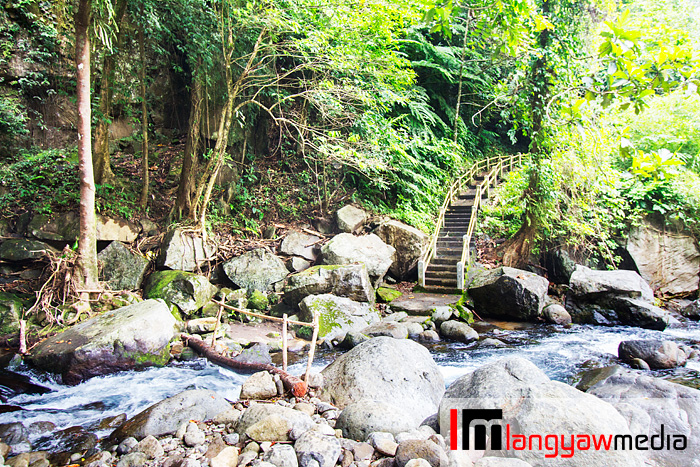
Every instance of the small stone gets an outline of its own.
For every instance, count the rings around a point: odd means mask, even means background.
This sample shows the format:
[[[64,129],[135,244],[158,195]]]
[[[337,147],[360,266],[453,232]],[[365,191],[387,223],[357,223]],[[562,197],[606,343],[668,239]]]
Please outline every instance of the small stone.
[[[507,344],[498,339],[492,338],[488,338],[481,340],[479,343],[479,347],[482,348],[500,348],[507,347]]]
[[[240,435],[237,433],[231,433],[223,436],[223,439],[226,444],[229,445],[233,446],[238,444],[240,440]]]
[[[210,460],[210,467],[236,467],[239,461],[238,450],[236,447],[228,446],[221,450],[215,457]]]
[[[180,426],[176,432],[175,436],[176,438],[181,440],[183,439],[188,427],[189,423],[185,422],[180,425]]]
[[[396,453],[395,459],[397,467],[405,467],[407,463],[412,459],[421,458],[427,460],[432,467],[438,467],[448,465],[449,460],[446,453],[439,445],[427,440],[410,440],[399,443]]]
[[[138,445],[138,441],[132,437],[130,437],[125,439],[121,442],[117,448],[117,452],[119,455],[123,455],[127,454],[132,451],[132,449]]]
[[[143,453],[139,452],[133,452],[123,456],[116,465],[116,467],[140,467],[144,465],[148,460],[147,456]]]
[[[432,330],[427,330],[422,332],[418,335],[418,339],[421,341],[428,342],[438,342],[440,339],[439,335],[436,331]]]
[[[445,338],[462,342],[467,343],[477,340],[479,336],[477,332],[466,323],[454,320],[442,322],[440,328],[440,332]]]
[[[396,451],[399,445],[395,442],[394,437],[391,433],[379,432],[372,432],[368,437],[367,442],[371,445],[381,454],[385,456],[395,457]]]
[[[409,337],[413,338],[417,338],[423,331],[423,327],[420,323],[410,322],[412,323],[407,323],[406,325],[408,332]]]
[[[266,371],[263,371],[252,374],[242,385],[240,399],[249,399],[262,400],[271,398],[277,396],[277,387],[270,373]]]
[[[257,453],[249,451],[247,452],[243,452],[239,455],[238,460],[238,467],[244,467],[251,463],[253,460],[257,458]]]
[[[184,444],[189,447],[193,447],[198,446],[204,443],[206,438],[204,432],[200,430],[196,423],[190,422],[187,428],[187,430],[183,438]]]
[[[310,373],[308,379],[307,384],[310,388],[319,389],[323,387],[324,382],[324,378],[322,373]]]
[[[296,404],[295,404],[293,408],[302,412],[308,415],[308,416],[312,416],[315,414],[316,410],[316,406],[313,404],[305,402],[300,402]]]
[[[273,414],[248,427],[245,433],[249,438],[258,441],[286,441],[288,438],[288,434],[292,428],[289,421],[281,416],[276,414]]]
[[[263,457],[263,461],[269,462],[277,467],[298,467],[298,462],[296,453],[294,449],[291,445],[283,444],[275,444]]]
[[[633,368],[641,370],[650,370],[650,367],[648,363],[640,358],[635,358],[631,360],[630,365]]]
[[[561,305],[556,303],[547,306],[544,308],[542,313],[546,320],[550,323],[561,325],[570,325],[572,322],[572,318],[566,309]]]
[[[341,447],[339,441],[334,437],[324,435],[314,430],[310,430],[305,433],[295,442],[294,447],[296,452],[300,467],[334,467],[340,457],[341,451]]]
[[[216,416],[212,421],[217,424],[222,424],[227,425],[236,423],[240,417],[242,413],[241,411],[234,408],[232,408]]]
[[[352,451],[354,459],[361,460],[366,460],[370,459],[374,453],[374,448],[370,444],[365,442],[360,442],[362,443],[358,443],[354,446]]]
[[[354,456],[352,452],[346,449],[343,449],[340,462],[341,467],[349,467],[353,464],[354,460]]]
[[[244,453],[251,452],[256,454],[257,455],[260,451],[260,446],[256,441],[255,443],[254,441],[247,444],[242,451],[242,453]]]
[[[140,452],[144,454],[150,459],[155,459],[164,455],[164,450],[157,439],[153,436],[149,435],[139,442],[135,449]]]

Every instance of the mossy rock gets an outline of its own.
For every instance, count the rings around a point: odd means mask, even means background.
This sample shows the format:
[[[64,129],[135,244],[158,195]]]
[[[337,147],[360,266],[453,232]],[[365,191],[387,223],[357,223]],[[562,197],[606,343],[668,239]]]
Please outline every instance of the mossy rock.
[[[0,335],[11,334],[16,334],[19,330],[19,322],[23,311],[26,307],[27,304],[25,300],[19,296],[14,294],[4,292],[0,292]]]
[[[248,307],[253,310],[264,311],[268,309],[269,305],[269,300],[266,294],[258,290],[253,290],[248,297]]]
[[[400,291],[387,287],[379,287],[376,292],[377,300],[380,303],[389,303],[397,299],[403,295]]]
[[[182,313],[188,315],[192,314],[207,304],[217,291],[216,287],[210,283],[206,277],[187,272],[186,271],[161,271],[153,273],[149,278],[146,284],[144,291],[145,298],[152,299],[162,298],[166,303],[176,305]]]

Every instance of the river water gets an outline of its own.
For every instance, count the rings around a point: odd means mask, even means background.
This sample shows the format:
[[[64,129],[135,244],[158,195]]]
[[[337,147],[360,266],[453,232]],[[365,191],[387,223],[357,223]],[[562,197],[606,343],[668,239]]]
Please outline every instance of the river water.
[[[130,417],[156,402],[187,389],[200,388],[212,389],[231,401],[237,400],[242,383],[249,374],[239,373],[213,365],[203,359],[193,361],[171,364],[166,367],[120,373],[91,379],[76,386],[60,385],[50,376],[21,367],[17,371],[31,377],[34,382],[49,387],[53,392],[40,395],[22,394],[10,398],[7,403],[19,406],[26,410],[0,414],[0,423],[22,421],[26,426],[37,421],[51,421],[60,429],[79,425],[104,437],[110,432],[97,430],[100,420],[124,413]],[[700,344],[700,324],[685,322],[662,332],[622,326],[610,327],[575,325],[568,329],[554,325],[491,322],[474,325],[482,336],[496,338],[508,345],[502,348],[484,347],[477,344],[441,343],[428,346],[448,385],[461,376],[484,364],[506,356],[516,355],[530,360],[545,372],[550,378],[574,385],[583,370],[616,362],[617,346],[624,339],[666,339],[687,344]],[[653,372],[658,376],[695,387],[700,387],[700,362],[690,361],[685,368]],[[314,363],[314,371],[319,371],[337,357],[337,352],[321,351]],[[304,356],[289,367],[292,374],[302,374],[306,365]]]

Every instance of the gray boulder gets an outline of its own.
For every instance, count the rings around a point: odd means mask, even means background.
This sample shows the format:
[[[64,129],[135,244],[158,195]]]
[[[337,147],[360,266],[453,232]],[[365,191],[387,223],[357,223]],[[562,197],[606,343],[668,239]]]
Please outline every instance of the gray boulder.
[[[440,332],[443,337],[447,339],[468,343],[478,340],[479,336],[477,332],[466,323],[464,322],[452,320],[442,322],[440,328]]]
[[[630,363],[635,359],[640,359],[647,363],[650,368],[655,369],[664,369],[673,368],[685,365],[687,357],[684,351],[680,349],[676,343],[671,341],[650,340],[621,341],[618,348],[619,358],[623,361]]]
[[[529,435],[534,434],[609,434],[631,435],[630,430],[626,421],[612,405],[560,382],[552,381],[532,363],[522,358],[510,357],[483,366],[457,380],[449,386],[440,405],[440,425],[443,435],[447,436],[450,423],[450,409],[502,409],[502,426],[510,425],[511,436],[515,434]],[[574,466],[578,467],[643,465],[643,458],[635,451],[577,450],[572,458],[546,458],[545,454],[551,454],[550,450],[514,450],[512,444],[510,450],[506,450],[504,442],[502,450],[487,449],[484,456],[516,457],[533,465],[550,466]]]
[[[530,272],[508,267],[500,267],[495,269],[478,271],[469,286],[469,295],[473,298],[476,311],[482,316],[489,316],[504,317],[519,320],[531,321],[539,318],[545,303],[549,283],[547,279]]]
[[[681,312],[683,316],[696,321],[700,320],[700,299],[692,302],[685,307],[683,309]]]
[[[333,436],[328,436],[314,430],[310,430],[301,435],[294,444],[294,448],[296,452],[299,467],[334,467],[338,461],[341,453],[341,448],[340,441]]]
[[[362,401],[349,404],[342,411],[336,422],[336,429],[341,429],[345,438],[362,441],[367,439],[370,433],[377,432],[387,432],[396,435],[416,428],[415,420],[409,415],[405,409],[384,401],[362,400]]]
[[[301,257],[313,262],[316,258],[315,246],[321,239],[316,236],[303,233],[296,231],[290,231],[282,242],[280,248],[280,252],[286,255]]]
[[[336,213],[336,220],[339,230],[342,232],[352,233],[359,229],[363,225],[367,218],[367,214],[362,210],[351,205],[347,205],[340,209]]]
[[[566,309],[562,305],[554,303],[547,306],[543,309],[543,316],[547,322],[559,325],[569,325],[572,323],[572,319],[570,315]]]
[[[392,321],[385,321],[387,320],[371,325],[362,330],[361,333],[370,337],[382,337],[380,336],[390,337],[396,339],[404,339],[408,338],[409,334],[408,328],[406,324]]]
[[[329,294],[311,295],[304,298],[299,305],[301,311],[300,318],[304,321],[312,322],[314,314],[319,315],[319,336],[329,340],[342,340],[349,331],[359,331],[371,324],[380,320],[378,311],[367,303],[356,302],[345,297],[339,297]]]
[[[18,333],[20,325],[19,323],[25,307],[25,301],[18,296],[7,292],[0,292],[0,335],[13,334]]]
[[[426,348],[410,340],[385,337],[377,337],[362,343],[339,357],[322,371],[324,378],[324,387],[319,397],[330,402],[339,408],[343,408],[354,402],[369,400],[389,403],[406,410],[416,427],[426,418],[435,413],[444,392],[444,384],[442,374]]]
[[[602,296],[616,296],[634,298],[639,298],[651,302],[654,298],[652,289],[642,277],[637,273],[633,271],[621,270],[594,270],[582,265],[577,265],[576,269],[572,275],[570,281],[570,288],[575,298],[592,299]]]
[[[128,243],[135,242],[141,231],[141,226],[137,224],[122,218],[113,218],[97,214],[96,224],[97,240],[102,241],[116,241]]]
[[[130,437],[140,440],[148,436],[159,436],[175,434],[181,425],[192,420],[201,421],[212,419],[218,415],[231,409],[231,404],[215,392],[207,389],[197,389],[193,390],[187,390],[153,405],[131,418],[115,430],[110,437],[111,441],[118,442]]]
[[[212,258],[214,253],[214,249],[209,243],[205,243],[202,237],[189,235],[181,229],[171,229],[165,236],[161,244],[161,249],[156,261],[157,267],[191,272],[196,270],[200,266]]]
[[[293,430],[301,433],[311,429],[315,424],[313,420],[306,414],[298,410],[274,404],[254,404],[244,411],[237,423],[235,428],[237,433],[241,435],[245,434],[257,441],[292,441],[289,437],[289,432]]]
[[[365,265],[346,265],[344,266],[314,266],[302,272],[288,277],[284,289],[284,301],[291,305],[298,305],[306,296],[313,295],[330,294],[341,297],[345,297],[358,302],[374,303],[375,295]]]
[[[109,286],[112,290],[134,290],[140,288],[145,273],[150,262],[142,255],[132,252],[122,243],[118,241],[114,241],[98,254],[98,260],[100,267],[100,280],[107,282]]]
[[[696,292],[700,279],[698,275],[700,268],[700,252],[693,237],[662,229],[657,228],[646,219],[638,226],[632,229],[629,234],[626,248],[634,262],[642,278],[646,280],[652,288],[665,295],[673,295]]]
[[[8,261],[30,261],[42,258],[52,253],[57,254],[57,250],[49,245],[41,241],[21,238],[11,239],[5,241],[0,244],[0,259]]]
[[[29,358],[33,365],[43,370],[62,374],[65,383],[74,384],[91,377],[130,369],[166,364],[170,358],[170,341],[175,336],[177,322],[163,300],[147,300],[129,306],[106,312],[76,325],[62,333],[45,340],[33,349]]]
[[[659,450],[653,449],[645,451],[651,461],[657,465],[699,467],[700,463],[700,391],[692,388],[617,367],[614,371],[610,371],[587,391],[589,393],[613,405],[627,420],[634,435],[647,435],[649,442],[648,446],[660,446],[662,426],[664,431],[664,438],[669,435],[672,443],[679,438],[673,435],[684,435],[687,440],[687,447],[683,450],[673,450],[665,438],[665,447]]]
[[[395,249],[385,243],[377,236],[373,234],[357,236],[347,233],[343,233],[336,236],[321,248],[323,265],[344,265],[358,263],[364,263],[368,273],[375,287],[379,285],[394,261]]]
[[[266,292],[273,291],[273,285],[285,279],[288,273],[287,269],[283,261],[278,257],[274,255],[264,248],[260,248],[245,253],[242,255],[233,258],[223,264],[224,271],[231,281],[239,287],[250,290],[258,290]]]
[[[207,304],[217,291],[216,287],[210,283],[206,277],[192,273],[172,270],[173,271],[159,271],[150,275],[144,288],[144,298],[162,299],[169,304],[177,306],[182,313],[190,315]]]
[[[400,280],[404,280],[416,274],[418,261],[430,239],[428,235],[421,231],[398,221],[393,220],[388,222],[383,223],[373,231],[382,241],[396,249],[395,258],[389,270],[393,276]]]

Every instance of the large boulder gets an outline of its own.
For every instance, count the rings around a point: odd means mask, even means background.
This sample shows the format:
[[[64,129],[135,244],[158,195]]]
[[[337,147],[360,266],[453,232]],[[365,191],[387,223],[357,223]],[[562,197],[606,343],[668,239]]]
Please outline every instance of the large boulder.
[[[166,234],[161,243],[160,253],[156,259],[156,263],[159,268],[164,268],[191,272],[194,271],[201,265],[212,258],[214,249],[209,243],[205,243],[202,237],[189,234],[182,229],[172,229]]]
[[[8,261],[28,261],[40,259],[52,253],[57,255],[58,251],[49,245],[41,241],[22,238],[5,240],[0,246],[0,259]]]
[[[46,240],[72,242],[79,237],[79,215],[72,211],[53,215],[39,214],[33,217],[27,226],[28,233],[38,239]],[[140,225],[122,218],[113,218],[97,214],[96,221],[96,239],[100,241],[120,241],[128,243],[135,241],[142,230]]]
[[[324,385],[320,397],[331,402],[339,408],[343,408],[355,402],[372,400],[394,405],[397,409],[397,413],[402,412],[412,420],[416,427],[425,419],[436,412],[444,391],[444,382],[441,372],[426,348],[410,340],[399,340],[388,337],[376,337],[360,344],[338,358],[322,371],[324,378]]]
[[[292,256],[299,256],[313,262],[316,258],[316,243],[321,240],[319,237],[296,231],[290,231],[282,242],[280,248],[281,253]]]
[[[621,341],[618,347],[618,354],[620,359],[625,362],[630,363],[635,359],[639,359],[643,360],[653,369],[667,369],[685,365],[687,357],[684,351],[680,349],[676,343],[671,341],[653,340],[632,340],[630,341]]]
[[[287,269],[283,261],[278,257],[274,255],[264,248],[260,248],[245,253],[224,263],[223,267],[226,274],[233,283],[242,288],[250,290],[273,291],[274,284],[284,280],[288,273]]]
[[[134,290],[140,288],[145,273],[149,265],[149,260],[143,256],[130,250],[121,241],[114,241],[98,254],[98,261],[100,265],[100,280],[107,282],[109,286],[112,290]]]
[[[203,421],[211,419],[231,409],[231,405],[221,396],[213,391],[205,389],[194,389],[185,391],[157,403],[153,405],[131,418],[116,429],[109,438],[116,442],[132,437],[140,440],[148,436],[160,436],[173,434],[179,429],[181,425],[190,421]]]
[[[134,242],[138,237],[141,231],[140,225],[121,218],[114,218],[105,216],[98,214],[96,221],[97,240],[102,241],[117,241],[129,243]]]
[[[274,404],[261,404],[251,405],[248,409],[244,411],[237,423],[235,429],[240,435],[245,435],[259,442],[264,441],[290,441],[290,431],[304,432],[312,428],[315,424],[309,415],[298,410]]]
[[[510,435],[510,449],[506,449],[507,442],[503,440],[502,449],[494,450],[489,443],[485,456],[516,457],[533,465],[544,466],[574,466],[578,467],[643,465],[643,458],[635,451],[611,450],[575,450],[573,457],[563,450],[564,445],[571,447],[570,436],[582,434],[591,435],[631,435],[630,429],[625,419],[612,405],[563,383],[552,381],[538,368],[527,360],[517,357],[510,357],[483,366],[457,380],[449,386],[440,405],[440,429],[449,440],[450,414],[451,409],[467,410],[502,409],[502,435]],[[566,442],[558,445],[558,454],[552,457],[553,449],[534,449],[540,447],[537,443],[533,443],[533,449],[515,450],[514,435],[546,435],[554,434],[566,437]],[[459,434],[458,446],[463,443]]]
[[[626,248],[634,262],[642,278],[646,280],[652,288],[665,295],[672,295],[695,292],[698,288],[700,278],[698,274],[700,270],[700,252],[693,237],[657,228],[649,221],[643,221],[639,226],[632,229],[629,234]]]
[[[364,400],[347,405],[342,411],[337,420],[335,428],[342,430],[344,438],[362,441],[366,440],[371,433],[376,432],[390,433],[395,436],[403,432],[407,432],[415,429],[415,420],[404,410],[391,403],[372,400]]]
[[[623,270],[605,271],[593,270],[579,264],[571,277],[570,290],[567,296],[567,307],[574,322],[578,323],[612,325],[620,324],[662,330],[670,323],[669,313],[653,304],[653,292],[644,279],[636,272]]]
[[[366,267],[362,264],[356,265],[334,266],[315,266],[288,277],[284,289],[284,301],[291,305],[297,305],[307,296],[311,295],[332,294],[336,296],[345,297],[355,301],[374,303],[375,296]]]
[[[144,288],[144,297],[151,299],[163,299],[169,304],[177,306],[181,312],[187,315],[191,315],[209,302],[218,289],[204,276],[182,271],[159,271],[150,275]]]
[[[65,383],[74,384],[91,377],[119,371],[156,365],[164,365],[170,359],[170,341],[175,336],[177,321],[164,301],[160,300],[147,300],[129,306],[106,312],[76,325],[62,333],[45,340],[32,350],[29,358],[33,365],[43,370],[62,374]]]
[[[340,209],[336,213],[336,220],[338,227],[341,232],[351,233],[356,231],[363,225],[367,218],[367,214],[362,210],[351,205],[347,205]]]
[[[358,263],[366,264],[368,274],[376,287],[380,284],[389,268],[394,263],[395,249],[385,243],[377,236],[373,234],[357,236],[347,233],[343,233],[336,236],[321,248],[323,265],[344,265]]]
[[[655,465],[700,467],[700,391],[692,388],[617,367],[611,370],[587,391],[589,393],[613,405],[627,420],[635,437],[645,436],[648,441],[643,444],[652,449],[644,451]],[[685,449],[680,450],[672,448],[674,442],[681,442],[681,435],[686,438]],[[659,447],[663,444],[662,449],[653,449]]]
[[[381,240],[395,249],[395,258],[389,270],[392,275],[401,281],[410,278],[417,270],[418,261],[422,254],[430,239],[428,235],[421,231],[398,221],[393,220],[381,224],[374,232]]]
[[[545,304],[549,283],[547,279],[530,272],[508,267],[500,267],[495,269],[478,271],[469,286],[469,295],[473,298],[476,311],[482,316],[491,316],[530,321],[538,319]]]
[[[319,315],[319,336],[329,341],[333,340],[342,341],[347,333],[351,331],[359,331],[371,324],[380,321],[379,312],[367,302],[357,302],[345,297],[339,297],[329,294],[311,295],[304,298],[299,305],[301,312],[301,319],[309,322],[313,321],[314,314]]]
[[[0,292],[0,335],[14,334],[18,332],[20,326],[19,322],[25,308],[25,300],[16,295],[5,292]]]

